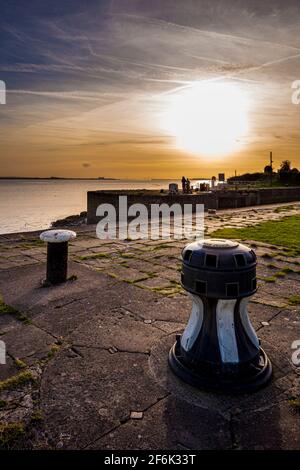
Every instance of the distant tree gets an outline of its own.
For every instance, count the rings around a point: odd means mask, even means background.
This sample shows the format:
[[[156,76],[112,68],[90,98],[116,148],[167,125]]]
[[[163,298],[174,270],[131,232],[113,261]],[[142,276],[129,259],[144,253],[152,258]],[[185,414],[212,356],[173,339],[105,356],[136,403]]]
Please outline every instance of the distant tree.
[[[271,165],[266,165],[264,169],[264,173],[260,172],[252,173],[247,173],[237,176],[228,178],[227,181],[230,184],[238,182],[265,182],[269,179],[272,173],[273,181],[279,182],[284,185],[295,185],[300,186],[300,171],[296,168],[291,168],[291,162],[288,160],[284,160],[281,164],[277,174],[275,172],[271,173],[272,170]]]
[[[292,168],[290,172],[291,184],[299,186],[300,182],[300,173],[298,169],[296,168]]]
[[[278,171],[280,182],[286,185],[299,185],[300,181],[300,175],[298,169],[296,168],[291,169],[291,162],[288,160],[283,160]]]
[[[271,174],[273,170],[272,171],[272,167],[271,165],[267,165],[266,167],[265,165],[264,172],[266,174]]]
[[[262,181],[264,180],[266,175],[265,174],[260,172],[255,172],[257,173],[246,173],[241,175],[228,178],[227,180],[229,183],[240,182],[251,182]]]

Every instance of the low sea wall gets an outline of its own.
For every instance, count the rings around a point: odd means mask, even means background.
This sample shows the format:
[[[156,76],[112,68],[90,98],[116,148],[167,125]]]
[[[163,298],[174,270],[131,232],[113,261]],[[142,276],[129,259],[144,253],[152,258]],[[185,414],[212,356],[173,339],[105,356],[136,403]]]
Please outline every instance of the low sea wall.
[[[194,212],[197,204],[203,204],[205,209],[226,209],[276,203],[289,202],[300,200],[300,187],[291,187],[287,188],[268,188],[252,190],[237,190],[215,191],[204,193],[170,195],[168,192],[160,193],[158,191],[144,190],[138,191],[134,190],[114,191],[89,191],[87,194],[87,224],[96,224],[101,218],[96,213],[98,206],[102,204],[110,204],[115,207],[117,218],[119,217],[119,196],[127,196],[127,203],[128,207],[134,204],[139,203],[145,205],[150,215],[150,208],[152,204],[166,204],[170,206],[175,203],[179,204],[183,207],[186,204],[191,204]]]

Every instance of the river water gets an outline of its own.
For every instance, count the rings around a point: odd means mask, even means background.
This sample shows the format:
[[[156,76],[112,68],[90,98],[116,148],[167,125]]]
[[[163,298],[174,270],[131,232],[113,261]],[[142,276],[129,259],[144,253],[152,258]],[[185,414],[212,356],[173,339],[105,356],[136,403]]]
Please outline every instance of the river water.
[[[169,181],[163,180],[67,180],[0,180],[0,233],[10,233],[24,231],[29,231],[50,228],[51,222],[74,214],[78,214],[82,211],[86,210],[87,204],[87,191],[93,190],[116,189],[167,189],[170,182],[177,182],[180,187],[180,182],[175,180]]]

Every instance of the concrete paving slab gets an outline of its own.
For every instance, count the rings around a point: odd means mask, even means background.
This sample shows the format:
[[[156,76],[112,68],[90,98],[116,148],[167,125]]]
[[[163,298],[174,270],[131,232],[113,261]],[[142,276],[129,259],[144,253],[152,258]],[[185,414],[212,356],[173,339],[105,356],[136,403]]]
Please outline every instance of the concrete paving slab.
[[[162,336],[163,332],[150,324],[146,324],[142,321],[136,318],[131,317],[125,313],[121,318],[117,312],[107,312],[86,322],[77,329],[70,335],[69,339],[75,346],[98,347],[106,349],[114,347],[119,351],[149,353],[151,348]]]
[[[252,450],[299,450],[300,420],[297,416],[296,412],[286,399],[269,407],[267,405],[253,412],[243,414],[243,416],[233,419],[233,430],[236,442],[237,449]]]
[[[31,364],[47,357],[48,352],[55,341],[55,338],[51,335],[33,325],[22,325],[22,324],[5,334],[2,338],[5,342],[8,354],[9,354],[15,358],[21,359],[26,361],[26,364]]]
[[[41,404],[46,420],[46,429],[51,438],[50,445],[55,448],[81,449],[92,445],[102,436],[129,419],[131,410],[143,411],[153,405],[166,394],[153,380],[148,370],[148,357],[143,354],[120,353],[112,354],[100,348],[86,348],[80,347],[77,355],[69,355],[69,350],[64,350],[56,356],[56,360],[50,363],[43,375],[41,389]]]
[[[33,244],[38,234],[15,234],[0,238],[1,261],[0,291],[6,303],[15,307],[21,315],[0,315],[0,338],[6,341],[9,354],[6,365],[0,368],[0,381],[9,378],[16,382],[14,386],[1,392],[0,420],[4,423],[21,421],[27,430],[21,441],[13,443],[14,448],[57,449],[170,449],[175,450],[204,449],[296,449],[300,446],[299,418],[290,401],[300,396],[300,370],[291,361],[291,343],[299,338],[299,306],[289,304],[289,295],[298,295],[299,282],[297,273],[288,273],[272,285],[260,280],[260,289],[249,304],[250,317],[264,348],[273,362],[274,376],[270,386],[252,395],[231,396],[198,391],[180,381],[169,369],[167,361],[168,353],[177,333],[183,330],[189,317],[192,305],[190,297],[178,291],[174,280],[179,279],[180,251],[185,242],[162,243],[153,241],[129,242],[101,241],[95,238],[94,227],[77,227],[78,238],[70,250],[69,274],[78,277],[75,281],[51,288],[42,288],[40,282],[45,277],[46,263],[45,246],[38,247]],[[274,273],[269,263],[280,263],[280,269],[288,265],[297,270],[296,258],[286,257],[282,248],[249,241],[261,256],[269,252],[273,258],[259,258],[259,272],[264,276]],[[220,219],[212,217],[206,222],[210,231],[234,217],[237,224],[248,222],[249,210],[239,210],[231,213],[219,211]],[[281,216],[270,207],[253,210],[251,223]],[[132,284],[146,267],[152,284],[146,287]],[[117,274],[128,274],[130,283],[105,275],[110,268]],[[34,382],[18,383],[18,376],[23,371],[34,376]],[[106,257],[83,259],[81,255],[95,255],[104,252]],[[14,358],[24,359],[25,369],[16,362]],[[32,419],[40,413],[42,417],[38,424]],[[36,264],[23,266],[28,260]],[[170,298],[170,285],[175,291]]]
[[[114,450],[121,449],[132,450],[136,449],[141,450],[158,450],[162,449],[173,450],[183,450],[228,449],[232,448],[232,443],[230,431],[230,425],[228,421],[214,413],[211,413],[205,410],[190,406],[186,403],[172,396],[168,396],[153,406],[145,412],[142,420],[130,420],[109,433],[89,447],[91,449],[105,449]]]

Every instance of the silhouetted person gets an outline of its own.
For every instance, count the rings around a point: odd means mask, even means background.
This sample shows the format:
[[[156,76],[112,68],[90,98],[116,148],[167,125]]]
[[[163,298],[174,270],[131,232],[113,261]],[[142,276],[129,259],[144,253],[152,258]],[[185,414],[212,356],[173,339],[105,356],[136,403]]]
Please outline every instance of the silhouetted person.
[[[186,180],[186,191],[189,195],[190,191],[190,181],[188,177]]]
[[[182,177],[182,181],[181,179],[182,183],[182,190],[184,194],[186,191],[186,181],[187,181],[185,177],[183,175]]]

